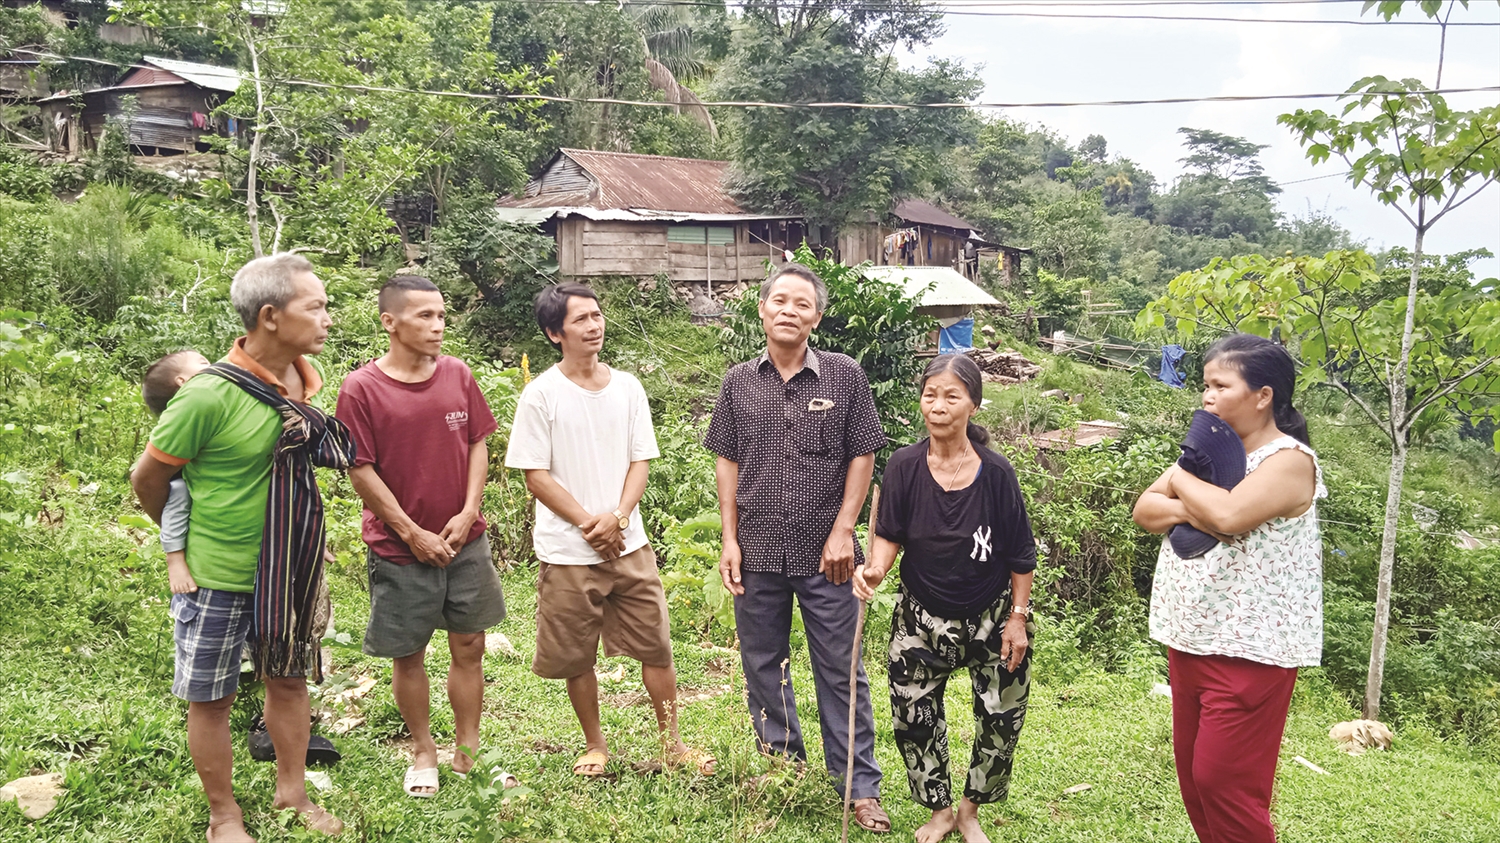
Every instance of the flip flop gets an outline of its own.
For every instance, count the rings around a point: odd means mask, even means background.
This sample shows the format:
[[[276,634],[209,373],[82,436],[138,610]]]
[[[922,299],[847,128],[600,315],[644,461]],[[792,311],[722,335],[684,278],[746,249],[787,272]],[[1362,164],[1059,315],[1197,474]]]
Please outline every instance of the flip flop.
[[[706,751],[694,748],[689,748],[680,753],[669,753],[663,757],[667,766],[676,769],[690,765],[696,768],[699,774],[706,777],[713,776],[715,772],[716,758]]]
[[[609,756],[606,752],[598,751],[588,751],[575,761],[572,770],[575,775],[592,778],[605,775],[605,767],[609,760]],[[588,766],[599,766],[599,771],[586,771],[581,768]]]
[[[437,767],[418,769],[409,766],[406,771],[403,783],[403,789],[407,795],[416,798],[425,799],[435,797],[439,788],[439,779]],[[431,792],[422,792],[417,788],[432,788]]]

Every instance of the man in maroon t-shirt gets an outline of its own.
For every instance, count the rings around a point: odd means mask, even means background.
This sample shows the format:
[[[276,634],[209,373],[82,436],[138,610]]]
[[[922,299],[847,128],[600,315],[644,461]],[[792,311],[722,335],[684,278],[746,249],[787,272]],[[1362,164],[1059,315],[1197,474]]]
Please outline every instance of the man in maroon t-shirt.
[[[350,374],[341,387],[336,416],[349,426],[357,445],[357,457],[349,477],[364,503],[362,535],[367,546],[372,613],[362,647],[367,655],[393,659],[393,694],[413,739],[413,760],[402,785],[406,793],[417,798],[432,797],[438,790],[437,749],[430,731],[429,686],[425,665],[425,650],[435,628],[447,629],[451,661],[446,687],[454,712],[456,747],[467,747],[472,753],[454,752],[453,771],[464,776],[473,766],[479,739],[486,629],[501,622],[506,612],[480,509],[488,469],[486,437],[496,430],[496,421],[469,368],[461,361],[440,354],[446,317],[443,297],[431,280],[398,274],[379,293],[380,321],[390,337],[390,352]],[[498,772],[500,786],[515,786],[514,777]]]

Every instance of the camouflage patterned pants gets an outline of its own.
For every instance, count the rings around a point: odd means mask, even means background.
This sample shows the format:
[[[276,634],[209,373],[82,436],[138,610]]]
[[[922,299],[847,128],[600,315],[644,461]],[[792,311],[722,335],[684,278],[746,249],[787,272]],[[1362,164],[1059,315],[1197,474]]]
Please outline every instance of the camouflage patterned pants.
[[[888,660],[895,737],[904,760],[914,801],[933,811],[953,804],[949,772],[948,731],[944,708],[944,693],[949,676],[958,668],[968,668],[974,696],[975,738],[963,795],[978,805],[1007,799],[1015,750],[1027,706],[1032,652],[1030,646],[1014,674],[1007,670],[1001,654],[1003,629],[1011,608],[1008,595],[974,619],[950,620],[932,615],[903,592],[894,612]],[[1034,635],[1034,624],[1027,622],[1028,640]]]

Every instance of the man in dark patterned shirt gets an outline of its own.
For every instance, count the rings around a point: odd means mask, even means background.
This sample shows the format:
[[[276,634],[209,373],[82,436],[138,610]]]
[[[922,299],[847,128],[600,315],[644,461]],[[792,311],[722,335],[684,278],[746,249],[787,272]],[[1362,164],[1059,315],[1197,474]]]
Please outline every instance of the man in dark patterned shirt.
[[[827,289],[812,269],[787,263],[761,287],[759,308],[768,348],[759,358],[731,367],[724,380],[705,443],[718,457],[715,470],[724,532],[720,571],[725,587],[735,595],[735,610],[753,723],[761,751],[804,761],[805,753],[789,671],[789,642],[793,596],[801,608],[811,657],[826,767],[842,793],[847,759],[848,672],[859,604],[847,582],[864,557],[852,534],[872,476],[875,454],[885,443],[867,377],[856,362],[843,354],[809,349],[808,340],[827,305]],[[880,771],[875,760],[873,717],[863,665],[858,672],[854,779],[851,791],[856,822],[869,831],[888,832],[891,823],[879,804]]]

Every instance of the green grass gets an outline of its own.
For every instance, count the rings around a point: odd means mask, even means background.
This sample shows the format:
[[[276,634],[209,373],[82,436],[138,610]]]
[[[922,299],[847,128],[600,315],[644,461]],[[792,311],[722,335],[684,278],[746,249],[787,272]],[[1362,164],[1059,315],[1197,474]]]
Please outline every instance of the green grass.
[[[836,839],[840,803],[813,771],[800,781],[783,767],[758,789],[748,781],[771,768],[753,749],[736,655],[678,640],[679,684],[698,695],[717,694],[686,705],[681,724],[687,741],[718,753],[722,769],[714,779],[636,770],[654,759],[654,730],[634,666],[627,664],[623,680],[602,682],[605,726],[615,755],[609,780],[578,780],[568,770],[582,743],[561,683],[537,679],[528,669],[533,634],[534,573],[523,568],[504,575],[510,615],[502,627],[522,653],[519,660],[488,658],[483,739],[534,792],[495,810],[526,840],[615,841],[773,840],[782,843]],[[123,579],[122,591],[149,595],[131,606],[124,633],[70,623],[76,606],[41,605],[28,623],[7,622],[0,646],[0,768],[8,776],[64,770],[70,791],[53,815],[32,824],[11,807],[0,808],[0,841],[200,841],[208,812],[184,746],[183,705],[170,696],[171,645],[161,577],[154,567]],[[1148,693],[1150,678],[1105,674],[1088,667],[1076,652],[1049,651],[1045,619],[1038,640],[1038,678],[1018,756],[1011,800],[983,812],[995,841],[1193,841],[1178,799],[1170,752],[1169,703]],[[1500,835],[1495,769],[1464,747],[1417,731],[1400,734],[1395,752],[1352,758],[1337,751],[1325,734],[1328,726],[1353,714],[1315,669],[1299,683],[1281,766],[1276,814],[1285,841],[1481,843]],[[446,773],[439,798],[421,802],[401,795],[401,723],[389,691],[389,665],[339,648],[334,677],[370,674],[381,680],[366,697],[338,712],[363,716],[365,724],[337,740],[345,760],[330,770],[334,787],[318,798],[350,823],[350,840],[449,841],[469,838],[448,812],[462,804],[466,785]],[[272,767],[249,760],[241,735],[255,703],[246,699],[236,708],[236,786],[253,831],[264,841],[307,839],[270,811]],[[871,659],[885,802],[900,833],[908,835],[926,816],[909,798],[889,726],[883,666]],[[367,618],[366,598],[355,578],[342,573],[334,579],[337,624],[357,637]],[[970,736],[966,682],[959,679],[948,695],[956,758],[966,758]],[[792,664],[816,770],[820,758],[804,648]],[[440,684],[434,687],[435,726],[452,741]],[[871,617],[870,652],[881,653],[889,619]],[[436,675],[446,662],[441,633],[429,664]],[[1325,777],[1290,761],[1299,754],[1330,771]],[[1092,788],[1069,796],[1063,790],[1085,782]]]

